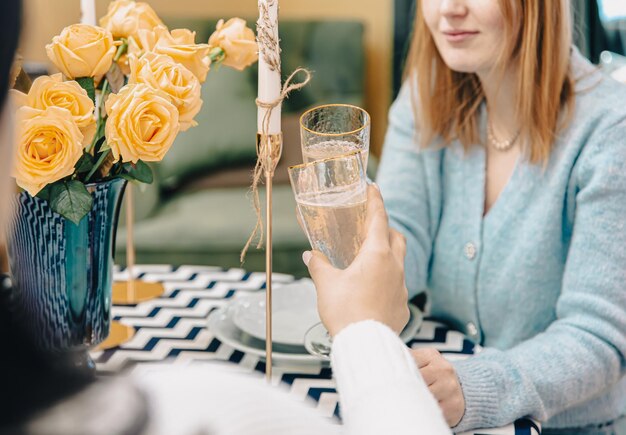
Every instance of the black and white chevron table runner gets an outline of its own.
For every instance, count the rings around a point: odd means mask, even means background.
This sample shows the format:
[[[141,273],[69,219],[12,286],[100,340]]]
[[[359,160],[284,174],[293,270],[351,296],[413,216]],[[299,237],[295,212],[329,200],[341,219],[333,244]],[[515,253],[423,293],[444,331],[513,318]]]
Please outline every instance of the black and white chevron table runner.
[[[136,329],[136,335],[128,342],[117,348],[91,353],[100,374],[114,373],[124,369],[137,370],[147,369],[157,364],[190,364],[209,360],[230,361],[249,371],[264,371],[264,363],[258,356],[246,354],[220,342],[208,328],[207,317],[212,310],[225,304],[239,293],[259,291],[265,287],[265,273],[248,273],[241,269],[223,269],[215,267],[197,266],[139,265],[134,268],[132,277],[151,282],[161,282],[166,290],[162,297],[132,306],[113,306],[112,311],[113,319]],[[291,387],[289,393],[299,398],[311,397],[318,403],[317,408],[322,415],[330,417],[338,412],[338,397],[330,368],[321,364],[292,365],[283,363],[273,369],[273,376]],[[413,348],[425,346],[434,347],[451,359],[466,358],[479,349],[462,334],[432,320],[426,320],[418,333],[409,344]],[[540,435],[540,428],[534,421],[522,419],[507,427],[471,432],[475,435]],[[276,286],[294,281],[292,276],[274,273],[274,282]],[[127,270],[116,269],[115,280],[125,280],[129,278]]]

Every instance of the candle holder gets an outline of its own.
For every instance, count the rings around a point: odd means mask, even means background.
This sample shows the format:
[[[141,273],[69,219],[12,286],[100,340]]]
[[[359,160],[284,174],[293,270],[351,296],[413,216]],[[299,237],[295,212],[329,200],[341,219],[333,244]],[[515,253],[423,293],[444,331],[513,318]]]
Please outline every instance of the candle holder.
[[[133,191],[132,184],[129,183],[126,192],[126,228],[127,232],[126,245],[126,262],[128,277],[127,281],[119,281],[114,283],[112,293],[112,303],[115,305],[133,305],[160,297],[164,292],[164,286],[160,283],[152,283],[134,279],[135,254],[134,241],[134,214]]]
[[[95,351],[99,351],[111,349],[117,347],[133,338],[136,332],[134,328],[130,326],[121,323],[117,321],[112,321],[111,323],[109,335],[107,337],[103,342],[96,346]]]
[[[266,375],[268,382],[271,381],[272,373],[272,287],[273,253],[272,237],[273,231],[272,220],[273,216],[272,209],[272,195],[273,179],[276,167],[282,155],[282,146],[283,142],[282,133],[276,134],[269,134],[257,133],[256,147],[258,158],[264,161],[263,165],[266,188],[266,217],[265,222],[266,248]]]

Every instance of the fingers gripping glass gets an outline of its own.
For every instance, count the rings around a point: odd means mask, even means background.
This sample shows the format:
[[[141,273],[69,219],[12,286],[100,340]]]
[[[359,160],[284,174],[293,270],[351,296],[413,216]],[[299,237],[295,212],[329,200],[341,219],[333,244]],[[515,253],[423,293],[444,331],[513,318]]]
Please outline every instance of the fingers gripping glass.
[[[358,253],[364,239],[367,201],[367,182],[360,152],[354,152],[347,155],[321,160],[290,167],[289,176],[296,200],[299,214],[303,227],[312,248],[323,253],[334,267],[344,269],[350,265]],[[327,333],[321,324],[312,328],[305,336],[305,346],[310,353],[323,357],[329,357],[331,344]]]

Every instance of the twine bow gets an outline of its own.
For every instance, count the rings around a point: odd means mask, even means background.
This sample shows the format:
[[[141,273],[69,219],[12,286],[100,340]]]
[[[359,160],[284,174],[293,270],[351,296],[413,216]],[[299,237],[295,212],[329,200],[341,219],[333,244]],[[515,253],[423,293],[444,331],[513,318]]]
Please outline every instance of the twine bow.
[[[309,83],[311,79],[311,75],[309,71],[304,68],[299,67],[287,78],[277,99],[271,102],[264,102],[257,99],[256,103],[259,108],[266,109],[262,122],[262,136],[261,145],[266,144],[257,148],[257,161],[253,173],[253,179],[251,187],[252,200],[252,204],[256,214],[257,220],[256,224],[253,230],[240,254],[240,260],[243,265],[247,252],[254,239],[259,235],[256,247],[259,250],[263,245],[264,234],[262,214],[258,187],[264,173],[266,178],[271,177],[280,158],[280,151],[277,156],[273,155],[270,145],[269,136],[269,127],[272,111],[282,104],[292,91],[301,89]],[[305,79],[298,83],[293,83],[295,76],[302,72]]]

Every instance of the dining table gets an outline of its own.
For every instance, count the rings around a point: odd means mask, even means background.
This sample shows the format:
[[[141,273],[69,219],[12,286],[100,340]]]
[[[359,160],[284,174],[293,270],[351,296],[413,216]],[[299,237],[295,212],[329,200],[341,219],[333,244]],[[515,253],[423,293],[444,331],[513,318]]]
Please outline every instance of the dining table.
[[[112,306],[111,313],[113,320],[135,329],[131,339],[116,347],[91,352],[99,376],[139,370],[158,365],[190,365],[211,361],[227,361],[250,373],[265,371],[265,362],[262,355],[245,351],[235,345],[220,341],[209,326],[208,318],[213,311],[224,307],[239,297],[264,290],[266,283],[265,273],[247,271],[240,268],[226,268],[207,266],[135,265],[130,273],[128,269],[116,267],[114,273],[116,282],[132,279],[161,283],[165,291],[160,297],[132,305]],[[341,419],[340,399],[329,363],[321,360],[308,362],[281,361],[273,366],[272,383],[287,388],[294,398],[314,400],[317,412],[326,418]],[[468,358],[482,349],[465,335],[434,319],[426,317],[418,331],[407,343],[410,348],[433,347],[451,361]],[[466,433],[476,435],[539,435],[541,431],[540,423],[528,418],[522,418],[504,427],[476,430]],[[274,287],[296,282],[296,277],[275,272],[272,276]]]

